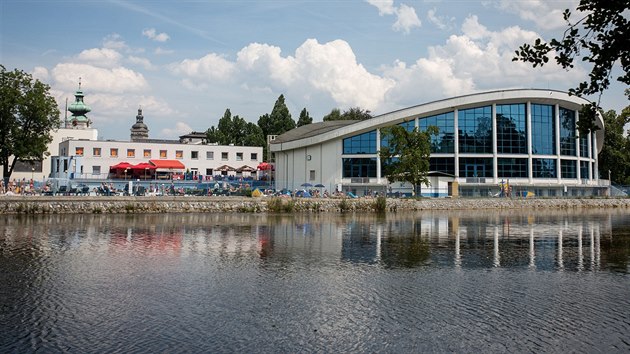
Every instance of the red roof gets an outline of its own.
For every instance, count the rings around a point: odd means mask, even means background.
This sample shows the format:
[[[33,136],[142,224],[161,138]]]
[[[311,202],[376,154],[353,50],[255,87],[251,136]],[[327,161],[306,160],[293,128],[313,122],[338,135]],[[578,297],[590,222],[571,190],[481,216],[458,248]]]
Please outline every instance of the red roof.
[[[180,161],[176,160],[149,160],[149,161],[155,168],[164,169],[181,169],[181,170],[185,169],[185,167]]]

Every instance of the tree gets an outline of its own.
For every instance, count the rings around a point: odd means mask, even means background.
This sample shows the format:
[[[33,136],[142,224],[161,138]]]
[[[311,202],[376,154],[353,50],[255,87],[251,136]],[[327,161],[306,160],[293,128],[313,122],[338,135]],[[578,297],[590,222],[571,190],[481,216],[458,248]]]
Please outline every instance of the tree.
[[[412,184],[414,196],[418,186],[424,185],[429,186],[429,181],[427,177],[430,168],[431,136],[438,133],[438,129],[432,125],[425,131],[418,131],[417,127],[409,132],[404,126],[396,125],[381,130],[381,134],[388,143],[388,145],[381,148],[379,155],[381,161],[384,174],[390,182],[408,182]]]
[[[280,95],[275,103],[271,114],[266,114],[260,117],[258,121],[258,126],[262,129],[264,137],[271,135],[278,135],[283,133],[296,127],[295,121],[291,117],[291,115],[285,103],[285,99],[283,95]]]
[[[575,22],[571,22],[571,12],[567,8],[563,15],[568,27],[564,32],[562,40],[553,39],[548,43],[539,38],[532,44],[523,44],[517,51],[513,61],[521,61],[531,63],[533,67],[542,66],[548,62],[550,55],[555,55],[554,60],[565,69],[573,68],[576,57],[582,56],[582,61],[588,62],[592,67],[588,80],[579,83],[577,87],[571,88],[568,92],[579,96],[595,94],[601,95],[609,86],[613,67],[618,61],[621,65],[622,73],[616,80],[630,86],[630,24],[626,13],[630,8],[630,1],[626,0],[605,1],[601,0],[580,0],[577,10],[584,16]],[[596,119],[598,103],[583,106],[578,123],[578,130],[583,134],[597,130]]]
[[[617,184],[630,185],[630,135],[624,137],[624,126],[630,122],[630,106],[628,106],[618,116],[613,109],[602,114],[606,128],[605,132],[603,148],[599,153],[599,169],[602,177],[606,178],[609,170],[612,182]]]
[[[15,166],[17,162],[39,161],[49,154],[47,150],[48,145],[52,140],[51,131],[58,128],[61,123],[59,110],[54,98],[49,93],[50,87],[38,80],[34,80],[30,74],[17,69],[11,72],[6,71],[5,67],[0,64],[0,163],[3,167],[3,174],[6,184],[9,180]]]
[[[337,108],[333,108],[329,114],[323,117],[323,121],[331,121],[342,120],[341,115],[341,111]]]
[[[211,143],[217,143],[223,145],[227,145],[231,144],[239,146],[259,146],[263,147],[265,144],[265,140],[262,134],[262,130],[255,124],[250,122],[246,122],[245,119],[237,115],[233,116],[232,117],[230,109],[227,108],[223,116],[219,121],[217,128],[213,126],[207,130],[208,141]]]
[[[329,114],[323,117],[323,121],[349,120],[364,120],[371,119],[372,116],[369,110],[364,110],[358,107],[353,107],[347,110],[342,113],[338,108],[334,108]]]
[[[303,108],[303,109],[300,114],[297,124],[297,127],[304,126],[302,125],[312,124],[313,119],[310,116],[306,108]]]

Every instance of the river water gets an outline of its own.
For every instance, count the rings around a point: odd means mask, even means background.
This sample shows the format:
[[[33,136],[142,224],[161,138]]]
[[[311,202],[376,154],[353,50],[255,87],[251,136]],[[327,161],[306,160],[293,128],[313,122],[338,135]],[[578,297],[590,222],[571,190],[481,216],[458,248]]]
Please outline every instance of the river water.
[[[258,353],[299,352],[630,352],[630,211],[624,210],[545,212],[436,212],[371,215],[160,214],[156,215],[90,215],[0,216],[0,353],[55,352],[85,353],[226,352]]]

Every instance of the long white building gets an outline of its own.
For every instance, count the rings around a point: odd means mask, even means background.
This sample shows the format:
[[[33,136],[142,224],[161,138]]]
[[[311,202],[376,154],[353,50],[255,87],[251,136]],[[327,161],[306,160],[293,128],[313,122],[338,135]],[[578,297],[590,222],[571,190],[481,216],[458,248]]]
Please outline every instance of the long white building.
[[[596,123],[601,129],[586,136],[579,136],[576,126],[581,106],[590,102],[561,91],[528,89],[513,89],[475,94],[436,101],[388,113],[363,121],[338,121],[317,123],[300,127],[279,136],[270,144],[270,150],[275,154],[276,188],[298,189],[311,185],[322,185],[329,190],[336,190],[360,195],[375,191],[411,194],[411,184],[389,183],[382,173],[381,162],[378,156],[381,146],[386,144],[380,133],[381,128],[397,124],[407,128],[423,130],[430,126],[437,126],[440,134],[432,137],[430,187],[422,187],[421,192],[423,196],[485,196],[498,194],[500,189],[511,190],[514,195],[558,196],[565,195],[597,195],[605,192],[608,181],[600,181],[597,156],[602,147],[605,127],[600,116]]]

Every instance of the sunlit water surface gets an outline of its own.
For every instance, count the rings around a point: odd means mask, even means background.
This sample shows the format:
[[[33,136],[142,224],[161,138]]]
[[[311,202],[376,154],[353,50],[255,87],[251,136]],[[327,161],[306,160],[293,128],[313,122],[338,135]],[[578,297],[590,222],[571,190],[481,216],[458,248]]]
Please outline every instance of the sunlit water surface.
[[[93,353],[218,352],[502,352],[630,352],[630,215],[629,211],[567,212],[490,212],[365,215],[290,215],[276,216],[241,214],[59,215],[24,217],[0,217],[0,353],[53,352]]]

